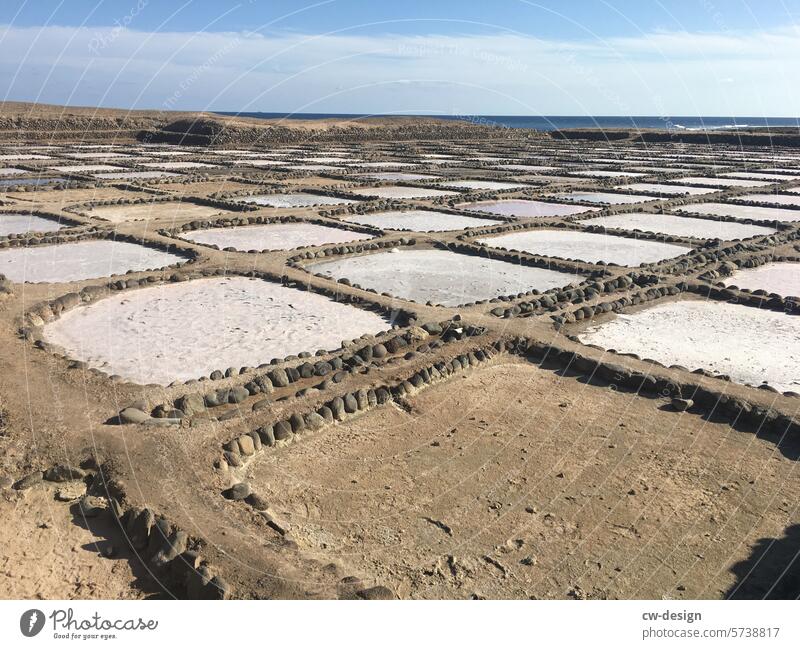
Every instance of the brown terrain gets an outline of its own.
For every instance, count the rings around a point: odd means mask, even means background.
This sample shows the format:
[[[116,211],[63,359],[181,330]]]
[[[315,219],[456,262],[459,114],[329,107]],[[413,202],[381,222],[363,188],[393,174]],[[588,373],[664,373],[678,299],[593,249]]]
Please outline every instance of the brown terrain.
[[[12,156],[17,147],[55,146],[47,155],[56,158],[102,140],[138,156],[145,143],[184,148],[186,160],[216,163],[213,168],[175,178],[101,180],[78,172],[57,185],[0,187],[2,213],[33,211],[68,225],[57,233],[0,236],[0,251],[109,235],[182,252],[193,259],[166,269],[59,283],[22,283],[0,278],[0,597],[11,598],[657,598],[796,597],[800,594],[798,486],[800,395],[742,385],[728,378],[583,345],[576,338],[584,326],[691,296],[798,314],[797,298],[724,289],[717,282],[738,266],[799,260],[797,223],[780,223],[773,234],[732,241],[614,231],[614,235],[683,244],[685,256],[632,268],[488,249],[474,242],[483,235],[538,228],[588,231],[580,217],[512,218],[493,225],[430,234],[371,228],[368,242],[267,252],[223,250],[176,237],[183,231],[294,219],[353,229],[341,217],[369,211],[431,208],[470,217],[457,202],[499,198],[540,199],[555,191],[610,191],[624,179],[573,179],[567,174],[592,157],[636,157],[644,152],[670,167],[677,151],[699,176],[710,155],[734,172],[778,164],[750,161],[771,152],[800,173],[792,149],[559,139],[540,134],[410,119],[341,123],[293,122],[7,104],[0,111],[0,152]],[[145,284],[173,283],[222,273],[254,275],[398,316],[391,331],[350,341],[324,353],[301,349],[265,367],[247,367],[166,386],[133,384],[65,356],[42,339],[41,326],[66,310]],[[440,248],[581,274],[569,288],[509,295],[453,307],[415,302],[316,275],[303,268],[310,258],[353,258],[382,248]],[[366,167],[304,172],[215,162],[216,145],[277,152],[286,144],[316,157],[341,147],[367,161],[417,162],[411,172],[514,182],[531,176],[468,159],[467,153],[558,167],[524,189],[473,191],[453,199],[372,199],[346,206],[244,207],[235,200],[254,193],[309,190],[342,197],[353,187],[383,185],[434,186],[426,181],[375,182],[358,176]],[[601,214],[667,211],[698,198],[672,195],[643,205],[603,205]],[[3,161],[35,177],[50,161]],[[749,190],[732,186],[707,200],[733,200]],[[419,162],[421,153],[452,156],[445,166]],[[653,171],[647,182],[667,182],[677,175]],[[780,190],[800,187],[800,176],[787,175]],[[218,406],[207,398],[221,389],[229,402]],[[318,361],[332,365],[331,375],[315,373]],[[291,367],[286,385],[273,373]],[[139,171],[138,163],[109,161]]]

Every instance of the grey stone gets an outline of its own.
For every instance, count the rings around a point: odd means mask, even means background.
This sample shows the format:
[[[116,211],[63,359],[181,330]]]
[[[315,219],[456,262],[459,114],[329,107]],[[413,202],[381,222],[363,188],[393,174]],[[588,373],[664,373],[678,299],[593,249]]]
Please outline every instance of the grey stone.
[[[146,422],[151,418],[149,414],[135,408],[128,407],[122,410],[119,414],[119,421],[125,424],[140,424]]]
[[[223,491],[223,496],[229,500],[238,501],[246,499],[250,495],[251,491],[250,485],[245,482],[240,482]]]
[[[85,471],[77,467],[72,467],[65,465],[57,465],[47,470],[44,474],[44,479],[51,482],[66,482],[83,479],[86,475]]]

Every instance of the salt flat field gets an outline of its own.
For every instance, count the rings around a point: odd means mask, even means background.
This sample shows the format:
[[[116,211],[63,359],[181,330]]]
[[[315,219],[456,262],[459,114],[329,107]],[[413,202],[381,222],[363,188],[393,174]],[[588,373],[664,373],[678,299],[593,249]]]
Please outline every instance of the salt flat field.
[[[623,204],[644,202],[658,200],[654,197],[645,195],[603,192],[571,192],[569,193],[557,194],[552,197],[556,199],[594,203],[609,204]]]
[[[600,234],[575,231],[533,230],[477,239],[491,247],[502,247],[531,253],[537,255],[579,260],[592,263],[600,261],[625,266],[637,266],[644,263],[654,263],[688,253],[691,248],[666,243]]]
[[[376,253],[310,265],[308,270],[338,278],[345,277],[354,283],[402,298],[424,303],[428,301],[448,306],[536,289],[541,291],[566,285],[576,280],[576,275],[543,269],[516,265],[510,263],[440,250],[398,250],[394,252]]]
[[[28,232],[50,232],[58,230],[64,227],[56,220],[44,218],[30,214],[26,214],[4,213],[0,212],[0,236],[7,236],[13,234],[20,234]]]
[[[610,228],[647,231],[670,235],[690,237],[705,239],[720,239],[725,240],[746,238],[756,236],[773,234],[776,230],[767,227],[714,220],[685,217],[663,214],[639,213],[626,213],[622,214],[590,218],[581,222],[587,225],[600,225]]]
[[[740,269],[724,280],[728,286],[735,286],[753,291],[762,290],[768,293],[774,293],[784,297],[800,297],[800,263],[784,262],[780,263],[770,263],[754,268]]]
[[[338,197],[304,193],[290,194],[284,193],[251,196],[235,199],[240,202],[279,208],[289,208],[310,207],[316,205],[325,205],[348,204],[356,202],[352,200]]]
[[[642,191],[656,193],[667,196],[676,195],[699,195],[716,192],[716,189],[681,185],[675,185],[660,183],[641,183],[637,182],[624,185],[619,185],[614,189],[633,191]]]
[[[787,222],[800,221],[800,210],[763,207],[755,207],[726,203],[710,203],[690,203],[676,208],[686,212],[720,216],[728,216],[743,219],[750,219],[756,221],[776,221]]]
[[[74,308],[45,327],[47,341],[64,348],[69,355],[109,374],[117,374],[133,382],[167,384],[173,381],[195,379],[221,368],[255,365],[298,352],[337,348],[341,340],[386,329],[388,323],[376,314],[330,300],[315,293],[293,289],[261,280],[236,277],[203,279],[145,288],[106,298],[91,305]]]
[[[506,199],[504,200],[474,202],[470,203],[463,203],[456,206],[461,209],[505,216],[530,217],[547,217],[568,216],[589,211],[596,211],[601,208],[580,206],[551,202],[520,199]]]
[[[134,271],[160,268],[182,261],[182,257],[145,246],[121,241],[99,240],[88,240],[79,242],[0,250],[0,272],[15,282],[63,282],[109,276]]]
[[[265,250],[288,249],[370,239],[372,235],[309,223],[287,223],[283,224],[256,225],[207,229],[186,232],[180,235],[184,239],[208,245],[217,245],[220,249],[230,247],[239,250]]]
[[[411,230],[421,232],[430,232],[445,231],[493,225],[499,224],[500,222],[482,218],[465,216],[429,210],[408,210],[406,211],[392,211],[372,213],[362,215],[346,217],[342,220],[383,229]]]
[[[800,348],[796,343],[800,336],[800,318],[778,312],[719,302],[689,300],[680,302],[658,305],[635,313],[618,315],[611,321],[592,326],[578,336],[582,342],[654,359],[666,365],[678,364],[691,370],[700,368],[729,376],[737,382],[759,385],[764,381],[779,391],[797,391],[800,387]]]
[[[386,186],[388,187],[358,188],[351,190],[351,193],[367,197],[372,196],[382,198],[405,199],[413,199],[446,196],[454,196],[458,194],[457,192],[443,190],[422,188],[407,187],[395,186],[397,187]]]

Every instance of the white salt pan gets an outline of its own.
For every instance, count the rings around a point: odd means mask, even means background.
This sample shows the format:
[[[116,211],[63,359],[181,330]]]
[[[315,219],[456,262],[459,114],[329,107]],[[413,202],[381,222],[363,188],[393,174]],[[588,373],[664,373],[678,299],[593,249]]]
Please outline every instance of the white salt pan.
[[[785,209],[764,207],[754,207],[724,203],[695,203],[683,205],[677,208],[686,212],[720,216],[727,216],[744,219],[751,219],[755,221],[781,221],[785,222],[800,221],[800,210]]]
[[[288,194],[279,193],[267,195],[259,195],[236,199],[239,202],[249,203],[279,208],[291,208],[308,207],[317,205],[347,204],[357,202],[352,200],[329,196],[299,193],[297,194]]]
[[[58,320],[47,325],[44,332],[47,340],[64,348],[68,354],[110,374],[118,374],[134,382],[167,384],[174,380],[189,380],[228,367],[253,366],[303,351],[337,348],[342,340],[388,329],[388,323],[376,314],[330,300],[321,295],[289,288],[261,280],[232,277],[203,279],[140,289],[104,299],[96,303],[68,311]]]
[[[61,225],[58,221],[44,218],[29,214],[0,213],[0,236],[6,236],[10,234],[17,234],[29,232],[50,232],[58,230],[65,226]]]
[[[64,282],[109,276],[124,273],[130,270],[142,270],[159,268],[173,264],[184,258],[149,247],[126,242],[117,242],[106,240],[92,240],[73,243],[15,248],[0,251],[0,273],[5,275],[13,282]]]
[[[747,238],[752,236],[773,234],[776,230],[767,227],[745,224],[661,214],[639,213],[627,213],[616,215],[592,218],[581,222],[590,225],[599,225],[611,228],[617,228],[629,230],[635,229],[671,235],[710,239],[714,238],[726,240]]]
[[[444,231],[477,227],[488,225],[496,225],[500,222],[487,219],[468,217],[440,212],[424,210],[410,210],[406,211],[391,211],[352,216],[342,219],[383,229],[401,229],[419,232],[427,232]]]
[[[439,190],[433,189],[393,186],[385,187],[363,188],[353,189],[351,193],[364,196],[384,198],[411,199],[457,195],[457,192]]]
[[[238,250],[270,250],[322,245],[369,239],[371,235],[308,223],[287,223],[198,230],[183,233],[181,237],[198,243],[216,245],[220,248],[232,247]]]
[[[656,306],[636,313],[618,315],[614,320],[591,327],[579,336],[582,342],[654,359],[666,365],[679,364],[692,370],[700,368],[731,376],[735,381],[757,385],[765,381],[780,391],[796,391],[800,385],[800,347],[796,344],[800,336],[800,318],[782,313],[727,303],[691,300]]]
[[[519,232],[477,240],[490,246],[500,246],[539,255],[582,260],[590,263],[601,261],[627,266],[634,266],[644,263],[653,263],[688,253],[691,248],[652,241],[600,234],[571,231],[535,230],[526,232]]]
[[[572,274],[518,265],[496,260],[439,250],[396,250],[398,251],[370,254],[311,265],[309,270],[338,278],[345,277],[359,285],[402,298],[424,303],[428,301],[448,306],[537,289],[541,291],[564,286],[580,278]]]
[[[754,291],[760,289],[786,297],[800,297],[800,263],[770,263],[756,268],[744,269],[735,272],[724,281],[728,285],[733,285]]]

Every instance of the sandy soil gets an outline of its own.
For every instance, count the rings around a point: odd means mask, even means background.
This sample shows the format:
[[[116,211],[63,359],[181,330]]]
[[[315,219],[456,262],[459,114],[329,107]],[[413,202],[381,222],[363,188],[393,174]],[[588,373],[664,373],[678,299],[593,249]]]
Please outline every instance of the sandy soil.
[[[50,232],[58,230],[65,226],[54,220],[48,219],[29,214],[17,214],[0,212],[0,236],[6,236],[10,234],[17,234],[29,232]]]
[[[796,210],[762,207],[754,207],[723,203],[693,203],[684,205],[678,208],[686,212],[751,219],[755,221],[778,221],[787,222],[800,221],[800,210]],[[758,200],[751,197],[747,200]],[[800,206],[800,198],[797,202]]]
[[[627,213],[617,215],[598,217],[587,219],[582,222],[588,225],[602,225],[609,228],[617,228],[631,230],[635,229],[672,235],[708,239],[716,238],[726,240],[768,235],[776,232],[773,228],[744,224],[661,214],[641,213]]]
[[[464,203],[456,206],[460,209],[471,210],[480,212],[498,214],[506,216],[533,217],[568,216],[597,210],[601,208],[588,207],[521,199],[508,199],[495,201],[484,201],[469,203]]]
[[[232,247],[238,250],[271,250],[280,249],[285,250],[302,247],[370,239],[371,235],[308,223],[288,223],[283,224],[259,225],[189,231],[180,235],[182,238],[199,243],[216,245],[221,249]]]
[[[168,253],[149,247],[130,243],[105,240],[92,240],[72,243],[9,249],[0,251],[0,272],[15,282],[63,282],[122,274],[130,270],[145,270],[165,267],[182,260],[182,257]]]
[[[538,231],[519,232],[477,240],[490,246],[497,246],[529,252],[533,254],[581,260],[592,263],[600,261],[626,266],[637,266],[643,263],[652,263],[687,253],[691,248],[659,242],[583,232],[571,231],[538,230]]]
[[[396,296],[424,303],[428,301],[449,306],[534,289],[545,290],[566,285],[577,280],[575,275],[544,269],[520,266],[505,262],[438,250],[399,250],[395,252],[376,253],[308,266],[311,271],[339,278],[346,277],[354,283]]]
[[[781,538],[796,506],[789,495],[800,486],[800,474],[772,443],[689,414],[660,409],[663,403],[595,387],[527,365],[498,365],[409,398],[409,412],[389,407],[327,430],[307,441],[264,454],[251,470],[253,486],[289,522],[301,547],[330,558],[338,556],[396,590],[404,598],[703,598],[724,596],[738,581],[733,571],[762,537]]]
[[[410,210],[406,211],[392,211],[373,213],[342,218],[347,221],[377,227],[383,229],[403,229],[421,232],[432,232],[462,229],[498,224],[498,221],[425,210]]]
[[[161,221],[181,221],[185,219],[205,219],[230,214],[227,210],[208,206],[185,202],[152,202],[142,204],[102,206],[93,208],[86,213],[92,216],[116,223],[142,219],[147,220],[157,219]]]
[[[725,280],[727,284],[749,289],[754,291],[759,289],[785,297],[794,296],[800,296],[800,263],[770,263],[756,268],[744,269],[735,272]]]
[[[590,327],[579,336],[582,342],[658,360],[666,365],[678,364],[691,369],[701,368],[730,376],[733,380],[757,386],[765,382],[780,391],[800,391],[800,350],[795,342],[800,339],[800,319],[787,314],[726,303],[696,300],[690,300],[659,305],[633,313],[616,315],[613,320]]]
[[[0,598],[9,599],[140,599],[155,591],[155,584],[148,583],[146,570],[131,557],[126,545],[116,532],[116,528],[107,517],[89,519],[75,512],[75,501],[59,502],[55,497],[56,492],[76,489],[75,483],[55,486],[42,485],[24,492],[3,491],[0,495],[0,571]],[[107,558],[104,554],[113,548],[114,558]]]
[[[234,277],[225,279],[204,279],[146,288],[107,298],[93,304],[72,309],[44,328],[47,340],[64,348],[69,355],[109,374],[117,374],[140,384],[157,383],[165,385],[173,381],[195,379],[219,369],[256,365],[300,351],[338,348],[342,340],[388,329],[388,322],[373,313],[333,301],[314,293],[301,291],[265,281]]]

